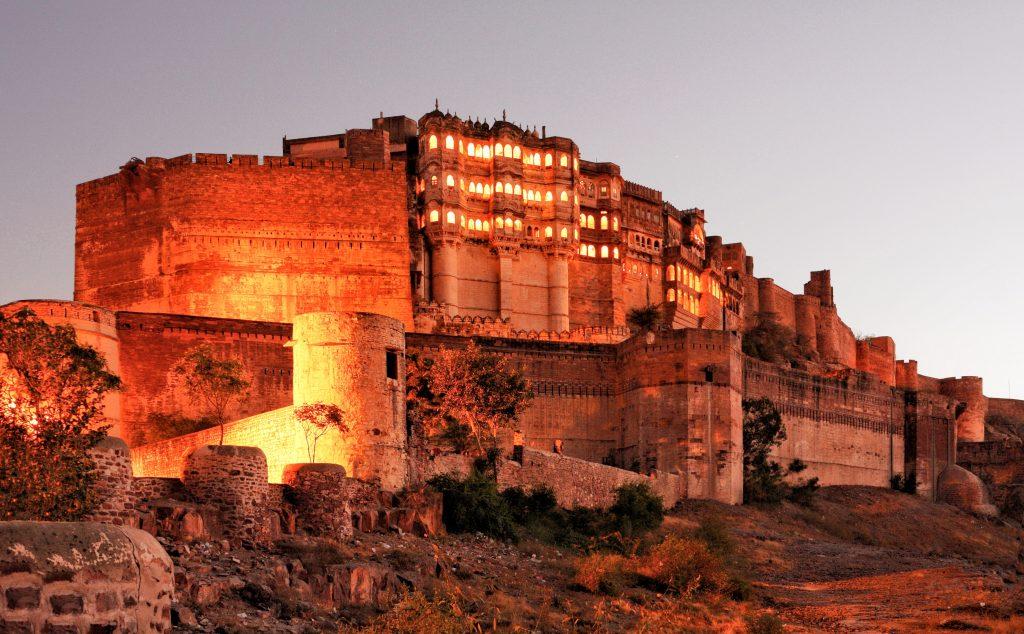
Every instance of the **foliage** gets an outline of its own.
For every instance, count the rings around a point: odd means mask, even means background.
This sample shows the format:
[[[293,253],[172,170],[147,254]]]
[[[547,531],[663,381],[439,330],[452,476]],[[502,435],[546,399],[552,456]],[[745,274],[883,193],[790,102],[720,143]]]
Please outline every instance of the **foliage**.
[[[735,544],[726,524],[719,515],[711,515],[704,518],[700,523],[694,534],[695,537],[703,541],[711,551],[722,557],[728,557],[732,555],[735,549]]]
[[[251,381],[238,359],[217,359],[213,347],[207,344],[202,344],[187,351],[172,369],[173,376],[184,391],[197,401],[203,411],[203,417],[208,419],[221,426],[221,445],[223,442],[223,426],[227,421],[229,408],[248,397]]]
[[[662,317],[661,306],[654,304],[650,304],[646,306],[630,309],[627,314],[626,319],[627,324],[632,328],[641,332],[647,332],[652,331],[661,323]]]
[[[748,356],[771,363],[800,367],[808,361],[814,360],[815,355],[809,346],[809,342],[802,341],[791,329],[780,323],[772,316],[761,316],[753,328],[744,333],[742,341],[743,352]]]
[[[614,517],[618,519],[617,531],[628,537],[643,533],[658,527],[662,522],[664,515],[664,509],[662,499],[656,494],[652,490],[646,482],[630,484],[625,484],[616,489],[616,498],[609,510]]]
[[[514,539],[516,535],[512,513],[507,501],[498,491],[496,481],[475,470],[464,479],[459,479],[450,474],[442,475],[433,478],[427,483],[443,494],[443,513],[442,518],[446,528],[452,532],[480,532],[501,539]]]
[[[631,570],[630,561],[625,557],[617,553],[595,552],[580,558],[576,563],[573,579],[574,584],[592,593],[600,593],[614,596],[619,594],[625,586],[636,584],[636,575]]]
[[[459,634],[477,629],[471,626],[471,619],[459,607],[455,602],[439,598],[429,599],[421,591],[409,592],[387,612],[379,616],[364,628],[342,628],[340,632],[360,632],[368,634]]]
[[[890,485],[893,490],[915,495],[917,487],[916,476],[914,475],[907,476],[901,473],[897,473],[892,476],[890,480]]]
[[[806,469],[806,464],[799,460],[793,460],[786,470],[771,458],[771,450],[785,440],[786,434],[779,411],[769,398],[743,399],[744,420],[743,425],[744,459],[744,503],[756,502],[776,504],[786,499],[805,505],[810,503],[819,486],[817,478],[800,481],[795,485],[787,483],[785,478],[800,473]]]
[[[66,326],[51,326],[36,318],[32,311],[24,310],[8,317],[0,315],[0,477],[0,520],[26,519],[37,520],[76,520],[88,513],[98,501],[94,498],[91,486],[95,479],[95,466],[87,453],[107,435],[102,413],[104,394],[120,387],[120,379],[110,372],[103,358],[95,349],[78,343],[73,328]]]
[[[296,420],[302,428],[310,463],[316,463],[317,442],[331,430],[336,430],[341,433],[348,431],[344,413],[337,405],[322,403],[310,403],[295,408],[294,415]]]
[[[985,419],[985,432],[986,438],[991,438],[996,439],[1003,437],[1018,442],[1024,442],[1024,421],[1017,417],[1012,416],[997,412],[993,412],[988,414]]]
[[[130,441],[131,447],[143,445],[200,431],[217,425],[215,421],[208,418],[190,418],[179,413],[159,412],[152,412],[147,415],[146,424],[133,426]]]
[[[410,358],[408,365],[408,409],[411,413],[410,421],[421,427],[427,437],[448,442],[458,451],[465,451],[471,441],[481,455],[489,447],[495,447],[499,430],[510,430],[515,428],[532,395],[527,381],[506,356],[481,351],[472,341],[465,349],[444,348],[432,359]]]
[[[671,592],[683,595],[689,595],[700,592],[712,592],[724,590],[729,586],[729,574],[721,559],[711,551],[703,541],[669,534],[661,543],[653,547],[650,551],[639,563],[638,570],[640,575]]]
[[[765,612],[755,616],[751,616],[746,619],[748,634],[783,634],[785,630],[784,624],[778,616],[772,613]]]

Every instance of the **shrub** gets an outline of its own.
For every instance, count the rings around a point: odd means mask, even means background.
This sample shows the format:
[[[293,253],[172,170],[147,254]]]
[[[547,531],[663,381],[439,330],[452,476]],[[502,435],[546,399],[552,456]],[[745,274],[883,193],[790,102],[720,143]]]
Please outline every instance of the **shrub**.
[[[457,616],[452,603],[438,599],[430,600],[422,592],[416,591],[406,595],[387,612],[381,615],[364,628],[341,627],[340,633],[361,632],[369,634],[460,634],[464,632],[476,630],[466,617]]]
[[[819,487],[817,478],[798,480],[795,485],[788,484],[784,478],[803,472],[808,466],[797,458],[785,469],[771,457],[771,450],[785,440],[786,434],[781,415],[774,403],[768,398],[744,399],[742,404],[744,412],[743,429],[744,457],[744,503],[761,503],[776,504],[787,499],[806,506],[810,504]]]
[[[652,331],[658,326],[662,319],[662,312],[659,305],[648,305],[644,307],[630,309],[627,314],[626,321],[629,326],[634,329],[643,332]]]
[[[785,630],[782,620],[776,615],[771,613],[764,613],[746,618],[747,626],[747,630],[749,634],[782,634]]]
[[[635,583],[635,575],[630,572],[631,563],[626,558],[618,554],[602,553],[592,553],[577,560],[573,583],[592,593],[599,594],[618,595],[627,586]]]
[[[807,342],[803,341],[788,327],[779,323],[774,317],[761,317],[753,328],[744,333],[742,343],[742,349],[744,354],[763,361],[795,367],[799,367],[814,359],[814,355]]]
[[[646,482],[627,484],[617,487],[615,501],[609,510],[616,520],[616,527],[624,536],[634,536],[659,527],[664,517],[664,507],[660,496],[654,493]]]
[[[501,539],[513,539],[516,535],[513,523],[512,511],[506,499],[498,492],[496,482],[475,469],[466,478],[461,480],[450,474],[442,475],[431,479],[428,484],[443,494],[443,521],[447,529],[452,532],[480,532]]]
[[[734,552],[735,544],[732,536],[725,522],[717,514],[703,519],[695,532],[695,536],[706,544],[711,551],[722,557],[728,557]]]
[[[668,535],[661,543],[655,546],[639,561],[638,572],[642,577],[671,592],[683,595],[688,595],[700,592],[715,592],[727,589],[729,585],[729,574],[721,559],[711,551],[703,541],[672,535]]]
[[[903,474],[897,473],[892,476],[890,480],[890,485],[893,490],[911,494],[916,493],[917,484],[915,475],[906,476]]]

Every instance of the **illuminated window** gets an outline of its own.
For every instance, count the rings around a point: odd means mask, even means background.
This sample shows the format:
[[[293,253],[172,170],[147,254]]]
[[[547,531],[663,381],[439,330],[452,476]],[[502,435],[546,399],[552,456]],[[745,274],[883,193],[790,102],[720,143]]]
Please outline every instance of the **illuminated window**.
[[[595,217],[592,215],[588,215],[587,218],[587,228],[590,229],[594,229],[595,227]]]
[[[587,253],[588,257],[596,257],[596,250],[595,245],[588,245],[587,249]]]
[[[574,205],[578,206],[579,204],[579,198],[578,194],[574,194]]]
[[[455,145],[454,138],[450,135],[448,135],[445,140],[445,145],[446,149],[454,149]]]
[[[612,228],[614,231],[618,231],[619,227],[617,217],[613,217],[612,220]]]
[[[546,238],[550,238],[553,237],[553,230],[551,226],[547,226],[546,228],[545,226],[544,234]]]
[[[436,135],[430,135],[428,142],[428,148],[431,149],[436,149],[438,144],[438,141]]]
[[[675,268],[673,265],[669,265],[666,270],[666,281],[675,281],[676,278],[675,273]]]
[[[603,245],[600,251],[602,259],[603,258],[608,258],[609,256],[609,249],[607,245]]]
[[[504,228],[504,222],[503,218],[499,216],[499,217],[495,218],[495,228],[500,229]]]
[[[523,161],[524,165],[530,165],[532,164],[532,160],[531,156],[528,154],[523,157]]]
[[[483,223],[481,219],[476,219],[474,224],[475,228],[477,231],[481,231],[483,228]]]
[[[560,232],[560,238],[565,239],[569,238],[568,237],[568,229],[565,227],[563,227]]]
[[[526,195],[526,200],[532,201],[534,199],[534,195],[532,190],[527,190]]]
[[[576,158],[573,159],[574,169],[575,171],[579,171],[579,160]]]
[[[568,202],[568,196],[567,192],[563,190],[560,194],[560,201],[563,202]]]
[[[459,181],[459,185],[461,190],[465,191],[466,189],[465,183],[464,179],[460,178]]]
[[[437,186],[438,182],[438,179],[436,175],[432,175],[431,177],[431,181],[430,181],[432,186]]]
[[[483,221],[483,231],[485,232],[489,232],[490,230],[490,225],[489,221],[484,220],[486,221]]]
[[[505,229],[510,231],[513,227],[513,222],[511,217],[506,217],[505,220]]]
[[[515,159],[519,159],[521,156],[521,150],[519,146],[515,146],[512,153],[512,157]],[[507,156],[507,151],[506,154]]]
[[[458,142],[458,146],[459,152],[460,154],[464,154],[464,148],[463,141],[460,139]]]
[[[484,196],[486,197],[490,197],[491,193],[491,188],[489,184],[484,186]]]
[[[505,192],[509,194],[513,194],[513,187],[511,183],[506,181],[505,186]]]
[[[675,295],[675,290],[670,288],[667,292],[666,296],[666,300],[669,302],[675,302],[676,294]]]
[[[535,152],[533,155],[532,162],[535,165],[540,166],[541,164],[541,157],[539,152]]]
[[[579,230],[574,228],[574,233],[573,231],[574,236],[574,240],[578,240],[579,238]]]
[[[563,153],[563,154],[560,155],[560,159],[559,162],[561,167],[567,167],[568,165],[568,159],[567,155]]]
[[[581,227],[585,227],[586,219],[585,221],[585,216],[586,215],[582,214],[579,217],[579,223]]]
[[[579,250],[580,255],[582,256],[586,256],[586,245],[582,244],[581,243]]]
[[[514,158],[512,148],[510,144],[505,144],[504,147],[504,153],[506,157]]]
[[[551,191],[547,191],[545,195],[545,202],[549,202],[553,201],[553,195]]]
[[[504,156],[504,152],[502,144],[499,143],[495,145],[495,147],[494,152],[495,156]]]
[[[503,183],[499,181],[499,182],[496,183],[495,188],[495,192],[498,193],[504,193],[504,187]]]
[[[432,209],[429,214],[429,219],[431,223],[436,222],[439,220],[439,211],[436,209]]]
[[[472,157],[475,156],[475,145],[472,141],[468,145],[467,150],[467,154]]]
[[[607,230],[608,228],[608,217],[606,216],[601,216],[600,219],[600,229],[603,230]]]
[[[547,153],[545,156],[545,166],[548,167],[552,166],[553,162],[553,157],[551,153]]]
[[[605,181],[600,184],[600,197],[603,198],[607,198],[608,196],[608,185]]]
[[[469,193],[476,193],[476,183],[472,181],[470,181],[468,189]]]
[[[618,247],[614,247],[613,250],[613,255],[614,259],[619,259],[619,255],[620,256]]]
[[[484,159],[490,159],[491,157],[491,153],[490,146],[488,145],[484,145],[483,148],[483,153],[482,155]]]
[[[455,211],[448,211],[446,215],[446,217],[447,223],[451,224],[455,224],[456,220],[456,216],[454,212]]]
[[[517,231],[521,231],[522,227],[522,223],[520,219],[516,219],[514,223],[515,230]]]
[[[450,187],[454,187],[455,183],[453,175],[450,174],[446,176],[446,185]]]

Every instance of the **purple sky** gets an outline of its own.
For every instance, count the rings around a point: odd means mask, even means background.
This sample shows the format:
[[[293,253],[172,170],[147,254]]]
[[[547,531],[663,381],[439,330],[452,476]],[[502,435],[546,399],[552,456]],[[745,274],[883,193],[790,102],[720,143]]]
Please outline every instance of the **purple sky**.
[[[71,297],[73,284],[74,184],[111,173],[132,156],[172,156],[195,151],[280,154],[280,137],[324,134],[367,125],[379,111],[419,117],[439,98],[443,109],[492,119],[507,107],[510,119],[575,139],[587,159],[616,161],[627,178],[662,190],[676,206],[706,208],[710,232],[744,243],[755,259],[755,272],[798,292],[812,269],[831,268],[839,312],[857,333],[894,336],[898,357],[919,359],[921,372],[935,376],[982,374],[988,395],[1024,397],[1024,292],[1024,256],[1024,2],[607,3],[353,3],[349,8],[336,3],[20,3],[0,2],[0,303],[19,298]]]

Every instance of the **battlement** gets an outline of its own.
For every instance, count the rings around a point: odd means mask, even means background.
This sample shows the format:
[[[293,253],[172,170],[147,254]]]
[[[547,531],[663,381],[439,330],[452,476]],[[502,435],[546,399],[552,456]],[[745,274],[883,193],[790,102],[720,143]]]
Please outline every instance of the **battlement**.
[[[647,187],[628,180],[623,180],[623,193],[655,203],[662,204],[662,192],[653,188]]]
[[[116,320],[113,312],[98,306],[67,300],[39,299],[27,299],[16,301],[0,306],[0,313],[10,315],[23,309],[29,309],[37,316],[48,321],[53,318],[90,322],[109,328],[115,327]]]

